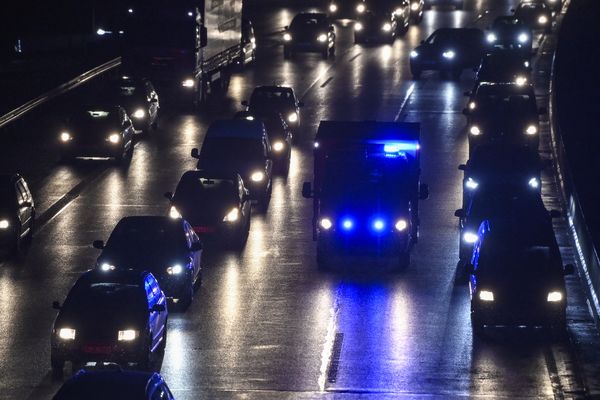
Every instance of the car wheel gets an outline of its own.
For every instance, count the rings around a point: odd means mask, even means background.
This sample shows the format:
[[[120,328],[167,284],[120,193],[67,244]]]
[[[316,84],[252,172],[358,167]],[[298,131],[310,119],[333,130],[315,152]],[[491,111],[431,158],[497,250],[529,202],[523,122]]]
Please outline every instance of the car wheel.
[[[61,377],[63,376],[64,368],[65,361],[64,360],[54,356],[51,356],[51,363],[52,375],[55,377]]]
[[[189,284],[186,287],[184,291],[184,295],[180,298],[181,310],[184,311],[190,306],[193,300],[194,294],[194,286],[192,281],[190,280]]]

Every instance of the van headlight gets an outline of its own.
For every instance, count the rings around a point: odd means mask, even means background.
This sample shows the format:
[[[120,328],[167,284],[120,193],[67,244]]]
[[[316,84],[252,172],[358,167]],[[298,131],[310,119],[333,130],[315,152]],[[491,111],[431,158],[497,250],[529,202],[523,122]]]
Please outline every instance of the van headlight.
[[[1,220],[0,221],[0,229],[5,230],[3,229],[8,229],[10,227],[10,223],[7,219],[3,219]]]
[[[60,328],[58,332],[58,337],[63,340],[74,340],[76,336],[76,330],[71,328]]]
[[[410,57],[413,58],[417,58],[419,54],[416,50],[412,50],[410,53]]]
[[[520,33],[517,38],[519,42],[523,44],[527,42],[529,39],[529,35],[525,33]]]
[[[107,141],[108,141],[111,143],[116,144],[120,142],[121,138],[121,137],[119,134],[115,133],[108,135]]]
[[[114,265],[107,263],[102,263],[100,266],[100,270],[106,272],[115,270],[116,267]]]
[[[563,300],[563,296],[561,292],[559,291],[552,291],[548,293],[547,298],[547,302],[560,302]]]
[[[332,3],[331,5],[330,3],[329,10],[331,13],[335,13],[336,12],[338,8],[337,5]]]
[[[489,33],[486,37],[486,39],[488,42],[489,43],[495,43],[497,40],[497,36],[493,33]]]
[[[236,208],[231,209],[225,216],[223,219],[223,222],[234,222],[238,220],[239,218],[239,210],[236,206]]]
[[[250,178],[253,182],[260,182],[264,180],[265,176],[264,172],[261,171],[257,171],[253,173],[252,174]]]
[[[63,132],[60,134],[60,138],[61,142],[67,142],[72,140],[73,139],[72,135],[68,132]]]
[[[361,3],[362,4],[358,4],[356,8],[357,12],[362,14],[366,9],[365,5]]]
[[[493,291],[485,290],[481,290],[479,293],[479,298],[481,301],[488,302],[493,302],[494,300],[494,295]]]
[[[292,35],[289,33],[284,33],[283,37],[284,41],[288,42],[292,40]]]
[[[360,31],[364,28],[363,27],[362,23],[358,22],[357,21],[354,25],[354,30],[356,31]]]
[[[141,108],[137,108],[132,115],[133,117],[137,119],[141,119],[145,117],[146,115],[145,111]]]
[[[540,184],[539,180],[536,177],[532,177],[528,182],[528,184],[531,188],[535,189],[539,188]]]
[[[183,272],[183,268],[180,264],[176,264],[172,266],[167,268],[167,273],[170,275],[178,275],[182,273]]]
[[[480,129],[477,125],[473,125],[472,127],[471,125],[469,132],[474,136],[478,136],[482,133]]]
[[[524,86],[527,82],[527,78],[523,76],[517,76],[515,79],[515,83],[519,86]]]
[[[195,82],[194,79],[186,79],[182,81],[181,86],[187,88],[192,88],[195,86]]]
[[[139,335],[139,331],[130,329],[126,329],[128,330],[119,330],[118,333],[118,341],[134,341]]]
[[[175,206],[171,206],[169,210],[169,217],[173,219],[177,219],[182,218],[182,216]]]
[[[453,50],[447,50],[442,53],[442,56],[446,59],[451,60],[455,58],[456,54]]]

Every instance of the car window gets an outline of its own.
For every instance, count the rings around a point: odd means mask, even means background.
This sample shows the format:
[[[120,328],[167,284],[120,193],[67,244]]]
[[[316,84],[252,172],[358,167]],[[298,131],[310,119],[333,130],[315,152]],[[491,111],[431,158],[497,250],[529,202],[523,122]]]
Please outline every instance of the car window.
[[[27,201],[27,196],[25,191],[19,181],[15,185],[15,190],[17,202],[20,206],[23,202]]]

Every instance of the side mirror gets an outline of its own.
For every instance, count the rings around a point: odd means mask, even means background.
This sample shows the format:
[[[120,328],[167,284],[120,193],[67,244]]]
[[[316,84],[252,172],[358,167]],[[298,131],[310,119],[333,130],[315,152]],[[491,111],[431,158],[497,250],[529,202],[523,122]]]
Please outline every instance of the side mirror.
[[[465,213],[463,209],[457,209],[454,214],[454,216],[461,219],[465,217]]]
[[[52,306],[53,309],[57,310],[61,310],[62,307],[61,306],[59,302],[57,301],[53,301]]]
[[[241,100],[241,105],[245,106],[249,106],[247,105],[249,104],[247,100],[243,100],[242,102]]]
[[[303,183],[302,192],[302,196],[305,198],[311,198],[313,197],[313,193],[311,183],[309,182],[305,182]]]
[[[164,195],[165,198],[171,201],[173,197],[173,193],[171,192],[165,192]]]
[[[193,252],[201,251],[203,248],[203,246],[201,242],[195,242],[191,244],[190,250]]]
[[[191,157],[194,158],[199,159],[200,156],[198,148],[193,148],[191,152]]]
[[[538,110],[538,114],[541,115],[546,115],[548,112],[546,108],[544,107],[540,107]]]
[[[423,184],[422,182],[419,187],[419,199],[421,200],[425,200],[429,198],[429,188],[427,184]]]
[[[104,249],[105,245],[103,241],[104,240],[95,240],[94,242],[93,240],[92,246],[97,249],[101,249],[100,250]]]
[[[200,47],[206,47],[208,41],[207,38],[207,29],[205,26],[201,26],[200,29]]]
[[[559,218],[563,215],[562,214],[560,211],[556,210],[550,210],[549,215],[550,213],[550,218],[554,219],[555,218]]]
[[[164,304],[155,304],[151,309],[150,311],[157,312],[162,312],[166,311],[166,308]]]
[[[458,170],[460,170],[465,171],[466,169],[466,164],[461,164],[458,166]]]
[[[304,102],[300,101],[298,103],[298,107],[304,107],[305,106]]]
[[[572,264],[568,264],[564,266],[564,269],[563,274],[566,275],[571,275],[575,273],[575,266]]]

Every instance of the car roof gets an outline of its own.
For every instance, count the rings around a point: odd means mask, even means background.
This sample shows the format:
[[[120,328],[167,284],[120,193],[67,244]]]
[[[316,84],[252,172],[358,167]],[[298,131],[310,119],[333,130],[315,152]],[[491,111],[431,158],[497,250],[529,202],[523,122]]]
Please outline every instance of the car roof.
[[[111,283],[139,285],[143,282],[144,278],[150,273],[146,271],[142,271],[130,269],[117,269],[108,274],[105,272],[97,269],[93,269],[86,272],[78,279],[77,284]]]
[[[531,243],[535,242],[539,245],[543,245],[552,246],[556,245],[556,240],[551,221],[547,218],[539,218],[535,220],[529,219],[525,223],[521,219],[507,218],[494,218],[483,221],[487,223],[486,234],[496,238],[510,238],[511,241],[518,242]]]
[[[478,85],[476,93],[479,94],[502,93],[513,94],[522,94],[533,95],[533,86],[529,84],[523,85],[519,85],[515,83],[502,83],[482,82]]]
[[[469,164],[478,162],[482,160],[488,160],[491,158],[520,159],[529,160],[537,162],[540,162],[539,152],[529,147],[516,145],[508,143],[494,143],[492,144],[482,144],[475,149],[469,160]]]
[[[178,219],[174,219],[167,216],[153,216],[147,215],[145,216],[130,216],[124,217],[119,221],[117,225],[146,225],[149,227],[160,225],[164,226],[167,225],[182,225],[182,220]]]
[[[146,397],[149,388],[163,381],[162,377],[159,374],[139,371],[121,370],[112,370],[90,371],[82,370],[76,373],[72,378],[65,382],[57,394],[54,400],[80,399],[82,395],[90,396],[93,392],[97,399],[104,399],[106,395],[119,396],[115,399],[141,399]],[[116,397],[110,397],[112,400]]]
[[[184,178],[188,179],[191,177],[199,179],[203,178],[208,179],[231,180],[229,181],[235,182],[240,179],[239,175],[236,170],[224,168],[223,169],[219,168],[220,169],[214,169],[206,170],[208,169],[186,171],[182,176],[182,181]]]
[[[218,120],[212,123],[209,127],[206,134],[206,138],[230,138],[253,139],[261,139],[266,136],[266,131],[264,125],[261,121],[255,120],[252,121],[244,119],[232,119],[228,120]]]
[[[255,87],[253,91],[266,91],[285,92],[293,92],[293,88],[289,87],[290,86],[276,85],[263,85]]]

